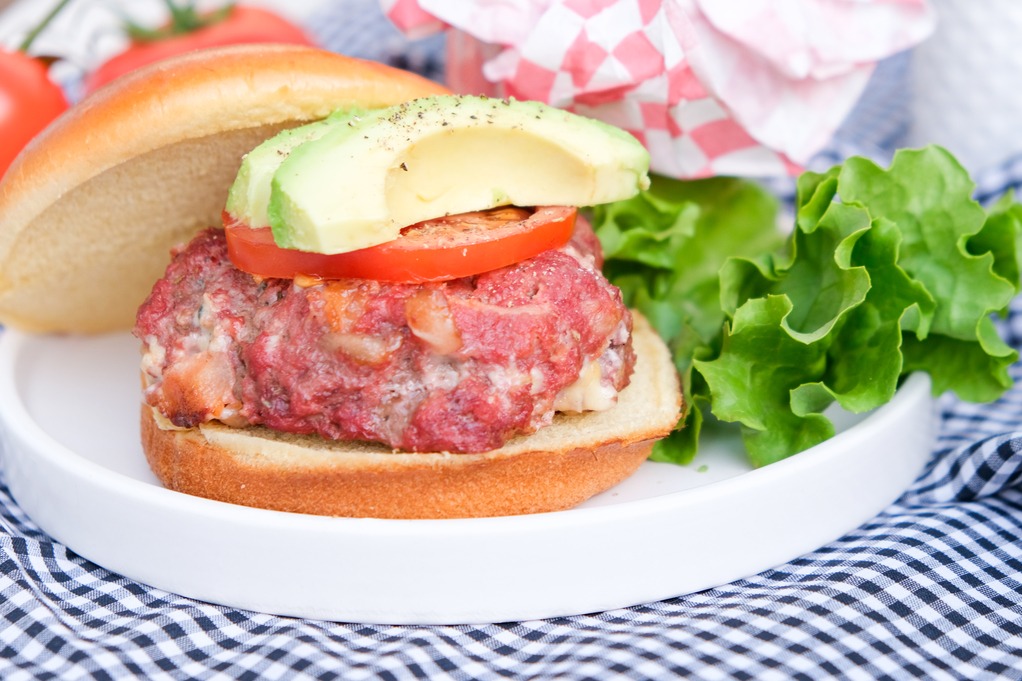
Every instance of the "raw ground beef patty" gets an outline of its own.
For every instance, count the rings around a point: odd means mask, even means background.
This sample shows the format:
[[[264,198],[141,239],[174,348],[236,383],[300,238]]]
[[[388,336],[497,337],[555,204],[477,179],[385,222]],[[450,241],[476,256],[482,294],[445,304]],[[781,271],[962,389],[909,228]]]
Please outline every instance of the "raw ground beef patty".
[[[517,264],[477,276],[439,283],[399,284],[349,279],[303,285],[287,279],[259,279],[232,267],[222,230],[206,230],[178,252],[138,313],[135,333],[144,343],[145,400],[177,427],[189,428],[214,419],[239,427],[257,424],[285,432],[313,433],[332,439],[377,441],[404,451],[480,452],[498,448],[510,438],[548,424],[555,412],[609,408],[628,381],[634,362],[630,341],[631,319],[618,291],[599,273],[599,245],[583,220],[570,244]]]

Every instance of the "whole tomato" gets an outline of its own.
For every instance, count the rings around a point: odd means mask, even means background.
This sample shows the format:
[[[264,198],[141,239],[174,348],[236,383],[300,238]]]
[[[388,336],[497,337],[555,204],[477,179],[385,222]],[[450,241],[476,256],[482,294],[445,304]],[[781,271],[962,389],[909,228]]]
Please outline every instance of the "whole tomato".
[[[32,57],[20,51],[0,50],[0,177],[4,174],[12,161],[28,142],[69,106],[62,89],[49,78],[47,64],[43,61]]]
[[[127,48],[104,63],[86,77],[85,92],[91,92],[112,80],[139,67],[179,54],[197,49],[241,43],[291,43],[313,45],[313,41],[298,27],[279,15],[270,11],[245,5],[233,5],[205,14],[198,13],[192,2],[180,5],[166,0],[171,16],[170,23],[162,28],[150,31],[132,26],[127,27],[132,40]]]

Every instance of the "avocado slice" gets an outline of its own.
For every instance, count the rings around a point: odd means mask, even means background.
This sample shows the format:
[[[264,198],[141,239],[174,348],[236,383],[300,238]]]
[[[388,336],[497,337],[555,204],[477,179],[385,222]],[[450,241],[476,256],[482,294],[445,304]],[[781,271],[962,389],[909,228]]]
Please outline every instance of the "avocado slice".
[[[363,108],[353,107],[336,111],[326,118],[304,125],[284,130],[265,141],[244,156],[236,178],[229,191],[225,210],[234,218],[253,228],[267,227],[270,223],[266,214],[270,198],[272,177],[282,163],[298,145],[323,136],[335,125],[342,124],[365,114],[367,110]]]
[[[523,206],[552,205],[588,206],[629,198],[648,186],[649,153],[632,135],[610,125],[536,102],[469,96],[445,95],[418,99],[396,106],[367,112],[295,147],[274,173],[267,216],[278,246],[320,253],[341,253],[397,239],[403,227],[431,218],[511,204]]]

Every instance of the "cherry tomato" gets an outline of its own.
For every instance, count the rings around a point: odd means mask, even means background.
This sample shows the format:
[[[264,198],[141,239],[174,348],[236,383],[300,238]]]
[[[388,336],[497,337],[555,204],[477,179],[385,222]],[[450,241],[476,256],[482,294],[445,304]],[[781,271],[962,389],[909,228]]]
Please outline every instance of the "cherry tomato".
[[[577,212],[577,208],[557,206],[530,210],[512,207],[455,215],[426,221],[406,228],[398,239],[368,248],[341,254],[327,255],[282,248],[274,243],[270,227],[253,229],[235,221],[225,212],[224,218],[229,256],[236,267],[252,274],[269,278],[292,278],[299,276],[327,279],[355,277],[383,281],[416,283],[448,280],[482,273],[521,261],[567,243],[573,233]]]
[[[85,79],[85,92],[91,92],[114,79],[140,67],[175,55],[198,49],[242,43],[288,43],[314,45],[313,41],[297,26],[275,13],[259,8],[240,5],[234,5],[217,14],[216,18],[197,28],[182,33],[172,29],[162,32],[156,31],[151,38],[133,40],[126,49],[101,65]]]
[[[59,115],[68,108],[68,103],[60,87],[49,78],[47,64],[22,52],[0,50],[0,177],[4,174],[14,158],[29,141]]]

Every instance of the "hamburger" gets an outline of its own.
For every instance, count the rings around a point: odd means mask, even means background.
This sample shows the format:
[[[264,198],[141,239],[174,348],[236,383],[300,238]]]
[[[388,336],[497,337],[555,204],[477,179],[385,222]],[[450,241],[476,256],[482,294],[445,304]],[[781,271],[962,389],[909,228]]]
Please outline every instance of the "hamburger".
[[[550,151],[549,136],[483,140],[470,132],[456,154],[442,140],[457,106],[467,109],[463,123],[488,116],[482,108],[512,107],[520,118],[554,116],[551,109],[522,108],[509,102],[451,98],[441,86],[406,72],[310,48],[246,46],[195,53],[136,72],[84,100],[28,147],[0,184],[0,322],[42,332],[98,333],[132,328],[142,346],[141,446],[156,477],[170,489],[232,503],[284,511],[352,517],[443,518],[535,513],[571,507],[627,478],[677,422],[681,405],[677,377],[667,349],[647,323],[624,307],[620,294],[601,274],[599,244],[576,207],[601,194],[574,189],[598,175],[597,187],[612,185],[589,158],[578,168]],[[569,205],[547,205],[544,191],[519,197],[491,194],[493,206],[460,196],[491,170],[526,177],[525,185],[568,197]],[[344,175],[334,163],[339,145],[365,145],[364,139],[379,142],[359,152]],[[340,217],[316,211],[332,201],[345,207]],[[402,150],[395,129],[419,140]],[[371,185],[383,164],[384,185]]]

